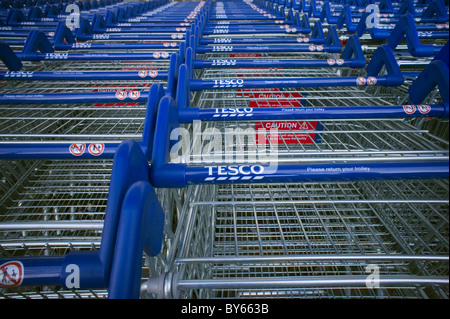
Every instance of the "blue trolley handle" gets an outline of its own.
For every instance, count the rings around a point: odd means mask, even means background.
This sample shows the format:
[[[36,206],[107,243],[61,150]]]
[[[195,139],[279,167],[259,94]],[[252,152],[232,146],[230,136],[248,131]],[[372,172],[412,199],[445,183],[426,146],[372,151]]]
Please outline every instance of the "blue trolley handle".
[[[448,178],[449,170],[449,162],[444,160],[424,162],[416,161],[392,162],[371,162],[320,164],[280,164],[275,167],[262,165],[219,165],[189,166],[185,164],[174,164],[168,162],[170,149],[172,144],[169,138],[171,131],[179,127],[178,109],[173,97],[165,96],[160,103],[156,123],[154,140],[152,153],[151,180],[152,185],[156,187],[173,188],[185,187],[190,184],[259,183],[277,183],[300,182],[367,180],[390,179],[413,179]]]

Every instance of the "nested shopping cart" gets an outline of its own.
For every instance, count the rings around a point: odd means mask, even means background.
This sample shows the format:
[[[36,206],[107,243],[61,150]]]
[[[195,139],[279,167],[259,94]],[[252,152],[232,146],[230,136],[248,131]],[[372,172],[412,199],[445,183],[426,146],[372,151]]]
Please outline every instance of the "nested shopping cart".
[[[189,298],[448,298],[448,139],[444,136],[447,128],[448,89],[442,84],[440,95],[423,79],[440,78],[438,64],[444,69],[449,65],[435,60],[424,68],[419,64],[411,81],[402,81],[392,86],[376,86],[366,80],[348,85],[346,75],[366,76],[362,70],[342,70],[329,68],[308,69],[270,68],[271,60],[258,57],[263,67],[256,69],[233,68],[228,52],[228,64],[224,61],[216,68],[205,68],[192,72],[189,65],[180,67],[179,78],[186,77],[185,93],[179,81],[176,99],[163,98],[158,113],[151,173],[152,183],[158,187],[187,187],[183,210],[177,214],[177,227],[164,273],[149,279],[142,287],[143,296]],[[317,81],[309,85],[304,82],[287,82],[292,74],[299,74]],[[365,106],[372,112],[357,114],[361,109],[338,115],[339,108]],[[441,104],[439,119],[430,118],[433,103]],[[340,85],[335,85],[317,79],[340,76]],[[400,102],[398,115],[383,113]],[[427,123],[434,123],[437,128],[429,132]],[[283,108],[284,115],[277,117],[279,108]],[[436,76],[425,75],[436,69]],[[208,57],[196,62],[201,66]],[[417,92],[430,89],[425,95]],[[326,111],[335,113],[327,118]]]
[[[7,213],[3,222],[2,255],[17,258],[36,255],[63,256],[70,250],[102,250],[105,227],[111,227],[104,213],[117,193],[118,177],[133,176],[133,194],[144,189],[150,199],[161,204],[166,216],[161,252],[154,258],[133,253],[132,259],[119,244],[111,284],[117,290],[122,273],[118,271],[130,258],[136,264],[126,272],[139,274],[130,278],[135,288],[141,283],[141,297],[190,298],[291,298],[448,298],[448,95],[445,50],[423,66],[412,58],[409,71],[399,67],[391,48],[383,45],[372,54],[362,54],[358,37],[350,36],[344,51],[326,52],[315,45],[338,45],[333,27],[327,30],[327,37],[321,36],[320,22],[313,25],[321,41],[302,52],[300,40],[292,52],[273,52],[266,54],[261,46],[254,52],[208,51],[220,37],[205,34],[205,21],[198,21],[186,36],[187,51],[173,54],[170,59],[178,69],[172,78],[172,89],[165,89],[165,82],[153,84],[148,95],[142,91],[132,106],[109,105],[112,110],[141,108],[140,113],[121,131],[122,119],[98,112],[90,127],[106,122],[93,132],[84,124],[73,127],[86,137],[85,149],[74,137],[71,123],[66,131],[53,131],[46,137],[37,124],[28,131],[26,121],[44,119],[49,113],[38,118],[19,114],[9,127],[25,128],[14,136],[6,130],[3,137],[17,158],[46,156],[18,150],[10,141],[23,139],[29,147],[52,144],[61,137],[74,148],[64,147],[64,157],[79,156],[77,161],[17,160],[6,162],[2,186],[6,193],[0,200]],[[97,92],[93,95],[75,95],[67,88],[41,95],[33,88],[29,91],[7,91],[1,98],[12,109],[31,104],[39,110],[71,98],[73,106],[117,102],[115,92]],[[106,296],[106,290],[59,290],[50,285],[36,290],[9,288],[1,291],[3,297],[14,298]],[[245,7],[255,11],[255,27],[276,22],[281,8],[269,12],[268,1],[266,16],[245,2]],[[224,4],[208,19],[235,21]],[[264,47],[273,48],[281,36],[270,36]],[[94,140],[104,131],[114,134],[101,141]],[[249,35],[230,38],[246,44]],[[146,176],[157,190],[155,200]],[[130,233],[128,224],[121,224],[120,231]],[[142,141],[118,143],[124,138]],[[84,269],[98,270],[87,262]],[[101,159],[118,155],[113,162]],[[115,145],[111,152],[107,142]]]
[[[1,119],[2,123],[1,142],[2,153],[1,170],[2,179],[1,206],[4,213],[1,217],[1,259],[14,261],[1,263],[2,280],[1,296],[8,298],[36,298],[105,297],[112,292],[112,285],[120,285],[120,279],[108,285],[110,272],[118,271],[113,264],[115,259],[127,261],[127,258],[115,258],[115,238],[119,236],[119,218],[128,207],[121,208],[122,201],[126,201],[125,191],[131,191],[133,183],[145,177],[146,157],[139,157],[141,166],[136,169],[136,149],[120,143],[126,140],[135,140],[147,148],[152,133],[151,124],[154,107],[149,99],[152,93],[149,86],[156,80],[170,91],[169,78],[169,60],[177,69],[179,61],[168,56],[155,58],[148,51],[140,54],[119,51],[114,58],[104,58],[108,53],[104,50],[94,58],[95,53],[86,46],[83,62],[71,62],[69,58],[26,62],[5,44],[1,50],[6,67],[2,78]],[[46,55],[70,57],[71,53],[44,52],[52,45],[43,33],[37,31],[29,36],[28,46],[34,49],[24,51],[32,55]],[[164,215],[158,205],[164,203],[164,211],[172,211],[171,193],[160,193],[158,200],[147,185],[144,190],[154,204],[153,225],[164,223]],[[146,274],[160,264],[157,258],[143,257],[141,251],[139,267]],[[93,276],[71,282],[66,277],[74,271],[69,260],[80,267],[81,274],[95,272]],[[65,41],[70,36],[64,26],[58,31]],[[84,262],[76,256],[79,251],[89,255]],[[157,253],[161,247],[154,251],[147,245],[147,257]],[[161,230],[151,230],[161,241]],[[17,278],[25,280],[23,287],[12,287],[21,284]],[[22,268],[13,262],[23,259]],[[127,170],[134,170],[136,176],[130,180],[132,174]],[[121,285],[116,291],[126,293]],[[171,217],[166,214],[167,223],[171,223]],[[25,267],[27,272],[25,278],[21,272]],[[124,233],[130,231],[124,225]],[[42,48],[43,52],[35,51]]]

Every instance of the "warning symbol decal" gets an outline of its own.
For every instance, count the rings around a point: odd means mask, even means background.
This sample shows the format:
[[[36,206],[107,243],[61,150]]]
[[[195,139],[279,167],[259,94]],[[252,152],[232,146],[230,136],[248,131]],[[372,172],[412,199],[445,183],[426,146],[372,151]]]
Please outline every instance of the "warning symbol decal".
[[[336,62],[338,65],[343,65],[344,64],[344,60],[342,59],[337,59]]]
[[[138,73],[141,78],[145,78],[147,75],[147,71],[145,70],[140,70]]]
[[[425,114],[429,113],[431,109],[432,108],[428,105],[417,105],[417,109],[418,109],[420,113]]]
[[[149,73],[150,77],[154,78],[155,77],[158,75],[158,70],[153,70],[149,71]]]
[[[358,86],[362,86],[366,84],[366,78],[362,77],[358,77],[356,81],[356,82]]]
[[[413,114],[416,110],[416,106],[414,105],[403,105],[403,110],[404,108],[405,113],[409,114]]]
[[[103,143],[94,143],[89,145],[88,150],[89,153],[94,156],[98,156],[102,154],[104,151],[105,147]]]
[[[22,263],[18,261],[11,261],[0,265],[0,287],[11,287],[18,286],[22,283],[24,275],[24,268]]]
[[[83,154],[85,151],[86,147],[84,143],[73,143],[75,144],[71,144],[69,148],[70,153],[75,156],[79,156]]]
[[[328,59],[327,62],[330,66],[335,64],[336,62],[336,60],[334,59]]]
[[[140,91],[130,91],[129,93],[129,97],[134,100],[138,99],[140,95]]]
[[[115,95],[117,99],[122,100],[124,100],[127,96],[127,91],[117,91]]]
[[[378,80],[374,77],[368,77],[367,80],[367,84],[370,86],[376,85],[377,81]]]

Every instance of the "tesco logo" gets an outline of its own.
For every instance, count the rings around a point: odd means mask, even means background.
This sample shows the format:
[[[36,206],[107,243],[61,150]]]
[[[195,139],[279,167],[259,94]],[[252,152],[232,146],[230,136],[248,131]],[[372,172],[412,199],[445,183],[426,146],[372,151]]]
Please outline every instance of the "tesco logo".
[[[264,167],[260,165],[235,165],[233,166],[209,166],[208,169],[208,175],[232,176],[239,175],[251,175],[251,174],[255,175],[259,175],[264,173]]]

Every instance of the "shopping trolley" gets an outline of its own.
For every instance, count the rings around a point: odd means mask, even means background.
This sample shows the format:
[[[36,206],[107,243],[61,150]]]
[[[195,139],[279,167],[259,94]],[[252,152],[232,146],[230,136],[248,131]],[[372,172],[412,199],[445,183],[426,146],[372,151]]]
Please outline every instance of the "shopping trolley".
[[[161,153],[169,154],[169,139],[163,140],[155,135],[155,142],[154,153],[151,176],[153,184],[164,187],[180,187],[188,185],[185,202],[171,246],[168,265],[161,275],[150,279],[142,287],[142,295],[150,296],[185,298],[275,298],[309,297],[316,298],[421,298],[425,297],[448,298],[448,220],[446,213],[448,206],[448,143],[419,130],[402,121],[386,120],[380,121],[362,120],[356,121],[320,121],[328,129],[318,132],[325,143],[315,141],[314,146],[323,147],[315,154],[304,145],[299,149],[285,141],[278,162],[292,162],[288,172],[281,178],[265,176],[258,163],[226,162],[222,153],[192,154],[183,160],[190,165],[168,163],[166,167],[160,166]],[[169,124],[176,116],[176,106],[167,98],[160,105],[156,127],[156,133],[176,127]],[[422,151],[431,156],[427,165],[434,167],[418,180],[409,179],[421,177],[417,166],[412,168],[411,175],[401,168],[409,167],[407,158]],[[362,176],[396,158],[396,154],[401,154],[398,162],[389,168],[389,176]],[[206,135],[198,138],[210,141],[210,134],[218,134],[221,125],[204,126],[199,131]],[[434,175],[436,167],[440,166],[438,158],[444,160],[441,174]],[[370,147],[354,147],[363,140],[370,141]],[[233,156],[240,152],[250,154],[252,149],[240,148]],[[429,149],[417,150],[419,145],[434,145]],[[402,151],[397,141],[406,141]],[[389,181],[368,181],[380,177]],[[279,164],[276,174],[281,173],[283,164]],[[376,280],[369,276],[374,272],[379,275]],[[345,176],[347,168],[353,176]],[[306,170],[298,172],[303,163]],[[245,140],[235,141],[235,147]],[[199,149],[207,147],[203,142]],[[308,180],[307,174],[315,174]],[[443,142],[439,148],[436,141]],[[375,149],[378,140],[380,147]]]
[[[123,267],[129,267],[132,276],[140,283],[140,276],[134,267],[125,262],[130,259],[119,254],[130,250],[117,248],[116,239],[121,237],[120,232],[128,233],[131,219],[122,212],[127,211],[134,216],[144,212],[142,219],[133,224],[139,228],[147,217],[151,217],[151,230],[146,227],[156,238],[143,242],[148,235],[135,231],[138,242],[132,243],[137,249],[135,262],[142,268],[142,248],[146,250],[148,256],[156,255],[161,248],[162,229],[165,219],[160,204],[168,195],[163,194],[157,199],[149,183],[138,183],[148,175],[147,157],[142,150],[150,148],[152,130],[151,126],[154,107],[150,98],[153,92],[144,87],[139,88],[147,96],[133,95],[138,90],[102,92],[102,86],[95,92],[85,92],[87,87],[96,90],[92,83],[83,83],[69,77],[66,85],[45,84],[37,78],[32,81],[21,81],[19,85],[2,87],[3,118],[2,147],[13,147],[15,151],[5,150],[1,165],[2,180],[8,187],[2,188],[2,208],[9,213],[2,215],[2,296],[11,298],[66,297],[76,296],[80,297],[105,296],[108,290],[110,297],[129,296],[136,283],[131,277],[123,277]],[[60,62],[53,66],[53,75],[69,73],[72,66]],[[145,271],[158,265],[158,260],[146,259]],[[18,63],[15,53],[9,50],[9,65]],[[141,138],[139,146],[121,141]],[[16,73],[9,71],[10,75],[28,74],[24,71]],[[88,251],[80,256],[72,251]],[[110,282],[110,274],[119,272],[122,276],[114,275]],[[136,204],[125,204],[127,197]],[[125,85],[134,88],[133,83],[128,80]],[[120,92],[126,92],[125,97],[119,100]],[[19,288],[9,288],[20,284],[27,287]],[[129,174],[129,170],[135,171],[135,176]],[[131,242],[129,238],[118,241]],[[164,209],[171,211],[171,204]],[[28,285],[38,286],[29,290]],[[77,273],[81,274],[80,279],[75,278]],[[45,96],[50,91],[53,97]],[[166,94],[164,90],[155,94]],[[42,276],[42,269],[48,269]],[[54,285],[65,287],[62,290]],[[112,145],[111,153],[107,148]]]
[[[290,121],[282,122],[288,130],[278,131],[271,138],[269,129],[265,129],[261,140],[256,129],[259,120],[274,122],[278,113],[269,114],[274,105],[285,106],[286,115],[307,106],[313,109],[319,105],[330,111],[344,105],[389,105],[389,100],[406,99],[402,94],[409,91],[409,100],[418,103],[440,100],[444,105],[448,99],[446,80],[442,81],[440,98],[431,90],[423,94],[418,92],[432,76],[426,74],[432,69],[445,71],[446,61],[437,59],[423,70],[413,83],[400,82],[401,88],[387,91],[391,98],[378,97],[368,85],[364,91],[359,86],[325,90],[315,85],[297,90],[290,86],[284,96],[283,91],[257,91],[223,82],[223,86],[190,86],[181,95],[179,83],[176,99],[165,97],[159,107],[150,180],[158,187],[187,187],[183,209],[178,215],[178,224],[164,273],[149,279],[142,287],[142,295],[149,296],[188,298],[248,298],[255,297],[308,298],[448,298],[448,141],[415,126],[401,113],[398,119],[386,114],[380,116],[347,114],[340,118],[335,114],[328,119],[312,116],[302,118],[320,122],[320,130],[297,121],[296,131]],[[267,167],[258,162],[258,143],[278,147],[276,173],[264,175]],[[252,74],[283,74],[283,70],[228,70],[233,66],[223,64],[226,70],[212,71],[212,77],[245,79]],[[209,70],[197,70],[194,77],[188,66],[180,66],[179,80],[207,79]],[[264,104],[266,117],[257,119],[246,115],[255,111],[250,105]],[[400,106],[404,114],[423,107]],[[278,85],[279,81],[261,83],[260,89]],[[226,137],[227,129],[235,133],[227,146]],[[189,116],[184,114],[190,103],[196,106]],[[420,176],[421,164],[432,169]],[[436,78],[445,78],[446,73],[436,72]],[[201,119],[197,124],[182,126],[181,122],[191,123]],[[209,112],[209,116],[199,117],[203,110]],[[190,96],[191,88],[199,91]],[[181,138],[192,136],[189,142]]]

